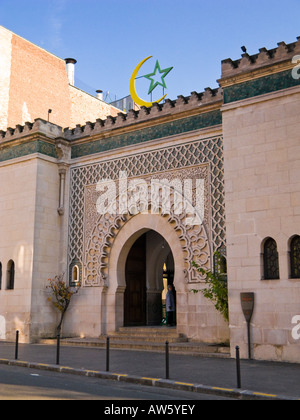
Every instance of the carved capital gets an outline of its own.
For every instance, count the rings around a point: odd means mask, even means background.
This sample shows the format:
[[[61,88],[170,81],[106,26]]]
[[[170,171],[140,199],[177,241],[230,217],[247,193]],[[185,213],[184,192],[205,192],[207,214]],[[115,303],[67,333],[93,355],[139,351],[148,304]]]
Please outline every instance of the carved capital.
[[[69,163],[69,162],[71,158],[71,146],[69,142],[61,138],[57,138],[55,141],[56,152],[58,160],[58,162]]]

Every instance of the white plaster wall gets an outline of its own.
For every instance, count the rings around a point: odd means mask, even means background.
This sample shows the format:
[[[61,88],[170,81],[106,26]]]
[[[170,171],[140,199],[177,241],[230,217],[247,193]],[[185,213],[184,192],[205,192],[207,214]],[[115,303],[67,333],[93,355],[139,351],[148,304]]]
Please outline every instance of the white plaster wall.
[[[34,251],[33,274],[33,281],[31,317],[31,340],[33,341],[39,337],[48,337],[54,334],[56,325],[59,318],[59,314],[48,301],[49,293],[46,288],[49,279],[61,274],[66,271],[62,267],[61,261],[63,257],[61,254],[61,232],[63,221],[63,217],[59,216],[57,209],[59,205],[59,174],[57,164],[53,161],[45,159],[38,159],[37,164],[36,205],[34,235]],[[68,281],[66,275],[64,280]]]
[[[33,260],[34,227],[35,219],[35,206],[37,163],[35,159],[29,159],[22,162],[17,160],[0,164],[0,260],[2,264],[2,287],[0,291],[0,308],[1,328],[1,338],[9,340],[14,339],[16,330],[20,330],[20,337],[21,341],[25,341],[29,339],[31,295]],[[7,265],[10,260],[15,261],[15,285],[14,290],[6,290],[6,275]]]
[[[228,267],[230,310],[230,323],[232,356],[236,345],[240,345],[243,357],[247,357],[247,330],[240,302],[240,292],[255,292],[256,305],[251,327],[254,357],[261,359],[292,361],[300,362],[300,343],[292,339],[292,318],[300,313],[300,280],[289,280],[289,263],[288,246],[289,238],[296,234],[300,235],[300,122],[299,118],[300,100],[300,91],[298,87],[225,106],[223,110],[224,139],[225,179]],[[262,268],[261,249],[262,241],[267,237],[272,237],[277,241],[280,267],[280,281],[262,281]]]
[[[4,316],[0,316],[0,340],[5,340],[6,338],[6,321]]]
[[[18,159],[0,165],[0,260],[3,272],[2,285],[0,292],[0,339],[14,340],[16,330],[20,331],[20,342],[34,341],[39,337],[48,337],[54,334],[58,319],[58,313],[47,300],[50,295],[46,289],[48,279],[62,273],[66,268],[66,252],[62,256],[61,233],[65,219],[58,215],[57,209],[59,202],[59,179],[58,166],[54,160],[35,156],[24,160]],[[14,290],[6,290],[6,272],[7,262],[12,259],[16,263],[15,285]]]

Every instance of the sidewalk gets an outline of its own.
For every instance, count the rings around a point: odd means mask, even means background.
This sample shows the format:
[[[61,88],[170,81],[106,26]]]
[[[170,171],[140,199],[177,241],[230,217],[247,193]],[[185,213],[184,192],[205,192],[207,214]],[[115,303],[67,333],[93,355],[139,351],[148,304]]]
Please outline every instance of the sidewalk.
[[[245,396],[267,398],[266,394],[276,397],[300,398],[300,365],[279,363],[241,360],[242,392],[236,390],[236,360],[210,357],[210,358],[193,356],[170,354],[170,381],[165,381],[165,354],[142,351],[110,350],[110,374],[106,375],[106,350],[99,348],[62,346],[60,352],[60,367],[68,367],[73,369],[66,369],[55,366],[56,360],[56,346],[44,345],[34,345],[20,344],[18,360],[29,363],[17,363],[29,367],[43,369],[50,369],[91,376],[97,376],[95,372],[103,372],[99,377],[104,377],[155,386],[165,386],[177,388],[181,385],[189,390],[200,392],[219,393],[232,391],[232,395],[239,397],[243,396],[243,390],[250,390],[249,394],[244,392]],[[0,341],[0,364],[14,364],[15,350],[14,344]]]

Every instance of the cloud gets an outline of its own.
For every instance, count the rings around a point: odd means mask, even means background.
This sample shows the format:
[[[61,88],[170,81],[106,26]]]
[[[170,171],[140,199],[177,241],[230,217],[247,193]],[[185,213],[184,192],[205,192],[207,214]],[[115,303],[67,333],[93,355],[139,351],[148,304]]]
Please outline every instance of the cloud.
[[[67,0],[52,0],[49,4],[50,9],[49,14],[50,40],[50,44],[53,49],[61,47],[63,43],[62,31],[64,22],[64,18],[63,15],[66,9],[67,4]]]

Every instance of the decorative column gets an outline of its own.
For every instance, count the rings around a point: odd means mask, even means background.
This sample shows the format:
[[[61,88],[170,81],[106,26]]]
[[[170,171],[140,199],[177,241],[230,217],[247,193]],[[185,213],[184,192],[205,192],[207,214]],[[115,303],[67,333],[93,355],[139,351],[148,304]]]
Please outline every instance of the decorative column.
[[[59,196],[58,215],[63,216],[65,212],[65,203],[66,181],[66,177],[69,164],[71,156],[71,148],[69,142],[60,138],[56,138],[56,151],[58,159],[58,168],[60,180],[59,187]]]
[[[65,186],[67,169],[63,166],[59,167],[60,184],[59,197],[59,203],[58,212],[60,216],[63,216],[65,211]]]
[[[71,147],[70,142],[62,138],[56,138],[55,142],[57,158],[57,162],[59,177],[59,195],[58,206],[57,211],[59,216],[60,232],[60,253],[61,259],[59,264],[59,268],[61,272],[65,272],[67,280],[69,277],[69,270],[67,257],[68,243],[68,205],[67,207],[69,193],[68,189],[69,183],[68,177],[69,169],[71,158]]]

